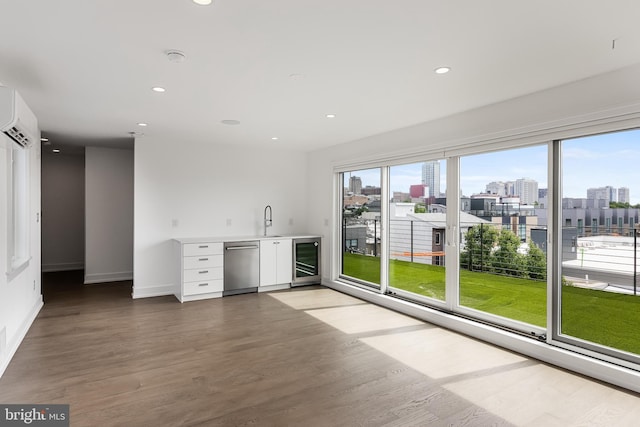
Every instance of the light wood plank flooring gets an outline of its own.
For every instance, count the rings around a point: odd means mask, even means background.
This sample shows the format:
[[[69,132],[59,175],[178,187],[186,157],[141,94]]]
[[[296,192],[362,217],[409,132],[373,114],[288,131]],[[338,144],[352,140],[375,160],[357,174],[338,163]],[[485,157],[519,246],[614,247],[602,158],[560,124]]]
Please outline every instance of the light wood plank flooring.
[[[131,300],[131,282],[82,286],[79,273],[48,273],[43,286],[45,305],[0,382],[0,403],[62,403],[71,404],[71,426],[177,426],[182,425],[225,426],[518,426],[637,426],[640,419],[640,396],[594,381],[318,286],[279,292],[252,294],[181,304],[173,297]]]

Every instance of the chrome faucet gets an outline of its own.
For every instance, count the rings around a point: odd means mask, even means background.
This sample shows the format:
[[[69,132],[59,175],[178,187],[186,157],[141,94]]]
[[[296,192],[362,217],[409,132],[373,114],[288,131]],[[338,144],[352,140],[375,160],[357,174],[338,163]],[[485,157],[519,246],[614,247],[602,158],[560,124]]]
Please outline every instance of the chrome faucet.
[[[270,205],[265,206],[264,215],[264,235],[266,238],[267,234],[267,228],[272,226],[272,209]],[[267,213],[268,210],[268,215]]]

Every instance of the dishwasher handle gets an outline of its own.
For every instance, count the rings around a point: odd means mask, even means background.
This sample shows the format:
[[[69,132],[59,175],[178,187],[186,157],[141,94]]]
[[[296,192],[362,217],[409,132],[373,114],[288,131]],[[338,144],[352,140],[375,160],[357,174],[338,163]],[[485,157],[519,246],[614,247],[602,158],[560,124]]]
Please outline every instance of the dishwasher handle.
[[[240,250],[255,249],[259,249],[259,246],[257,245],[251,245],[249,246],[236,246],[226,247],[225,250]]]

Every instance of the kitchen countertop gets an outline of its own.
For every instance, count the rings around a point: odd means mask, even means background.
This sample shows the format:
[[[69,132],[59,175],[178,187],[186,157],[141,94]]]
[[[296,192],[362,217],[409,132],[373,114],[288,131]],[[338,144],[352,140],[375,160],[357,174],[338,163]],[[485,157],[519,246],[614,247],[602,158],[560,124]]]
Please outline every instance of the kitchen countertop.
[[[309,234],[295,234],[291,235],[269,235],[265,237],[264,235],[256,236],[224,236],[202,237],[174,238],[173,240],[183,244],[207,242],[229,242],[244,241],[263,240],[286,239],[318,238],[323,236]]]

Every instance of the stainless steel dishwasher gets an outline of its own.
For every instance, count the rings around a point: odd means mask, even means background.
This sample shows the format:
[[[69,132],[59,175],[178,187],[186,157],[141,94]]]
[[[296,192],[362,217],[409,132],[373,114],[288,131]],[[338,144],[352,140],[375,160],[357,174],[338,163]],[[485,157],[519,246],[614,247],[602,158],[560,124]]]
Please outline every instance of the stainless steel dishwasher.
[[[233,295],[245,293],[256,292],[259,284],[259,241],[243,241],[239,242],[224,242],[224,279],[223,296]]]

